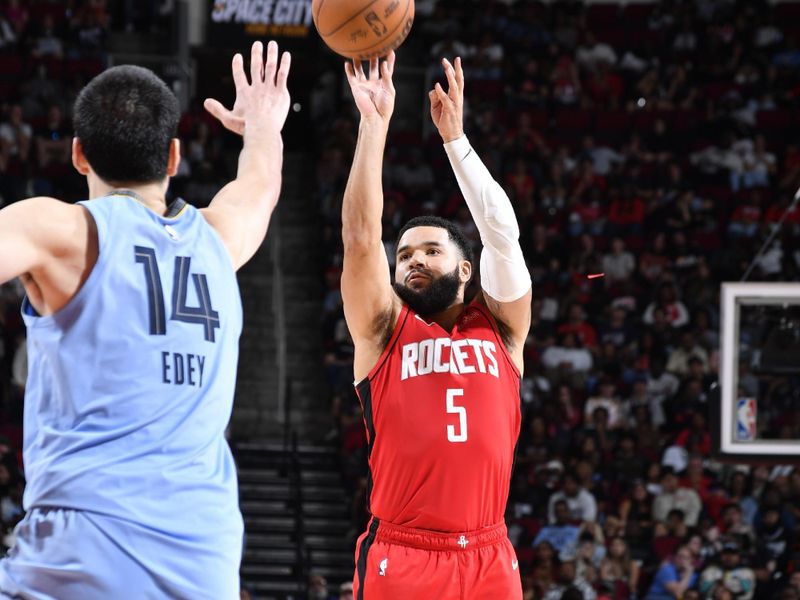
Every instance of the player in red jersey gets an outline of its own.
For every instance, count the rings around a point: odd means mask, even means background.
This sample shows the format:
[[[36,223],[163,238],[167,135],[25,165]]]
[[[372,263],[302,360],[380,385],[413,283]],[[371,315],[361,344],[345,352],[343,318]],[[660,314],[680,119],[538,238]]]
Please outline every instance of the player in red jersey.
[[[354,587],[356,599],[515,600],[523,597],[517,561],[503,522],[520,419],[519,393],[523,346],[530,324],[531,282],[519,244],[519,228],[509,200],[470,146],[463,132],[463,74],[459,58],[454,65],[442,60],[449,87],[446,93],[439,84],[430,92],[431,114],[482,239],[481,292],[465,306],[464,291],[473,274],[472,249],[456,225],[436,217],[419,217],[406,224],[398,239],[394,285],[382,242],[382,161],[395,95],[392,79],[395,58],[393,52],[384,62],[371,61],[367,77],[358,61],[345,67],[361,118],[354,160],[343,203],[344,258],[342,288],[346,320],[355,345],[354,374],[368,435],[370,476],[369,489],[370,525],[357,542]]]

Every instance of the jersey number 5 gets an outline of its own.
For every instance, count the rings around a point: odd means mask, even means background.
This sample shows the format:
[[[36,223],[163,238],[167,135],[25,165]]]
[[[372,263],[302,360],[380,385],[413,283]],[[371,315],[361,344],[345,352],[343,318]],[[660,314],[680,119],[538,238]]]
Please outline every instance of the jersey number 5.
[[[455,405],[455,397],[464,395],[463,389],[448,389],[446,399],[447,409],[447,413],[452,414],[458,414],[459,418],[459,423],[458,434],[454,425],[447,425],[447,433],[448,441],[455,443],[463,442],[467,442],[467,414],[466,407]]]
[[[192,280],[199,303],[197,307],[188,306],[186,300],[191,258],[178,256],[175,260],[172,300],[172,320],[203,325],[205,341],[215,342],[215,330],[220,327],[219,313],[212,308],[206,274],[192,274]],[[166,323],[165,304],[161,278],[154,248],[134,246],[135,262],[143,265],[147,290],[149,314],[149,331],[151,335],[166,335]]]

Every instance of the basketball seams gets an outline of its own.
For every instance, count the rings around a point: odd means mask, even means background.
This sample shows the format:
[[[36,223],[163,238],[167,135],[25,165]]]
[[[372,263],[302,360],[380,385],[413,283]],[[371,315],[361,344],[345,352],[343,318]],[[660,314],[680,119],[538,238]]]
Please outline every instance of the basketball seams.
[[[321,13],[325,0],[319,0],[317,7],[316,11],[317,12],[312,12],[312,18],[316,26],[318,21],[318,17]],[[312,11],[313,11],[313,2],[312,4]]]
[[[392,33],[394,33],[401,26],[406,27],[406,17],[408,13],[408,9],[411,3],[411,0],[408,0],[406,12],[403,16],[400,22],[392,31],[388,33],[386,37],[390,37]],[[395,49],[405,41],[405,37],[401,39],[399,38],[390,45],[385,48],[387,52]],[[359,50],[357,51],[361,52],[367,51],[379,45],[380,42]]]
[[[363,12],[380,0],[371,0],[367,5],[362,7],[359,12],[348,18],[341,23],[336,28],[331,31],[324,33],[320,31],[320,35],[323,37],[328,37],[335,34],[339,31],[346,25],[352,21],[360,16]],[[322,4],[325,2],[322,0],[318,13],[318,17],[322,11]]]
[[[331,21],[330,16],[323,17],[323,4],[330,13],[338,10],[334,3],[321,0],[315,0],[313,4],[316,10],[312,15],[320,35],[327,45],[337,53],[352,60],[369,60],[376,57],[384,56],[401,45],[407,38],[413,25],[414,17],[414,7],[413,0],[405,0],[405,6],[403,12],[399,17],[394,13],[388,21],[383,21],[384,27],[390,23],[391,29],[381,36],[376,35],[368,31],[367,39],[361,41],[370,45],[353,48],[350,44],[355,40],[349,40],[355,31],[363,31],[363,24],[360,22],[370,10],[374,12],[384,9],[395,2],[391,2],[374,0],[364,1],[365,6],[355,15],[344,21],[329,32],[323,33],[320,27],[320,21]]]

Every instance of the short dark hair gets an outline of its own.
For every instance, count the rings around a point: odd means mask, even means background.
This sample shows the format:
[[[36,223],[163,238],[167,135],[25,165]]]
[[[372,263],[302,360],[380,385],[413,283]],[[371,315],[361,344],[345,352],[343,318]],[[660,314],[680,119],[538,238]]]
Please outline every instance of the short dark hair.
[[[125,182],[148,183],[161,180],[165,177],[171,140],[176,136],[180,113],[178,100],[164,82],[148,69],[131,65],[123,65],[108,69],[91,80],[79,93],[74,106],[74,128],[88,162],[99,177],[108,182]]]
[[[397,237],[396,246],[399,246],[399,242],[405,232],[412,228],[419,227],[436,227],[444,229],[448,232],[449,239],[457,246],[464,260],[468,261],[474,265],[473,253],[471,245],[464,234],[461,228],[456,224],[450,221],[437,216],[429,215],[424,215],[410,219],[401,229]]]

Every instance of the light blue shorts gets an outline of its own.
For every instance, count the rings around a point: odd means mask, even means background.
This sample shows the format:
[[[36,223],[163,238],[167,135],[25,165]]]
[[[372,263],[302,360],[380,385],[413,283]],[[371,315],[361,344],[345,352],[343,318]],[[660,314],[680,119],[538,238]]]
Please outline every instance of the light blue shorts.
[[[33,508],[15,528],[16,545],[0,563],[0,598],[22,600],[239,600],[239,566],[241,558],[241,531],[217,538],[209,538],[206,532],[199,532],[197,537],[173,537],[131,522],[90,512],[56,508]]]

